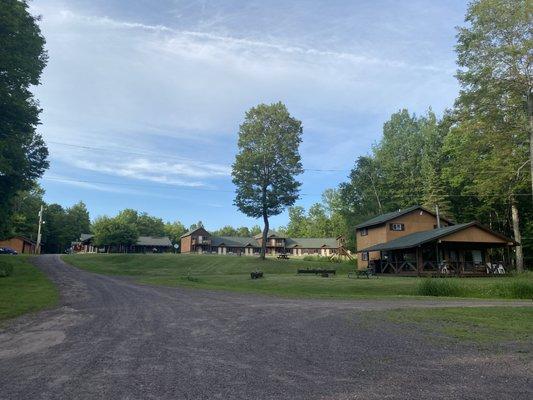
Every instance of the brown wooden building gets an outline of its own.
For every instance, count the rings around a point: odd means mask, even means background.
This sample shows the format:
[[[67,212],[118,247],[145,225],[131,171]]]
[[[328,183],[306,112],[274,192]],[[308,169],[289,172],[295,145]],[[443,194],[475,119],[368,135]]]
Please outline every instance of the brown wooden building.
[[[181,236],[181,253],[197,253],[201,254],[205,253],[218,254],[235,254],[251,256],[254,255],[259,255],[262,241],[262,233],[253,237],[245,237],[213,236],[203,228],[197,228]],[[340,244],[336,238],[289,238],[274,231],[268,231],[266,251],[267,255],[291,254],[295,256],[315,255],[328,256],[337,253]]]
[[[408,209],[382,215],[374,218],[356,227],[358,266],[362,269],[371,266],[379,273],[427,274],[438,273],[464,274],[473,273],[486,273],[491,265],[497,263],[510,267],[510,248],[516,245],[514,241],[476,222],[455,225],[451,221],[441,218],[440,227],[437,227],[436,215],[430,211],[419,206],[415,206]]]
[[[20,254],[39,254],[41,249],[37,249],[36,242],[33,241],[25,237],[21,236],[15,236],[15,237],[5,240],[0,241],[0,247],[8,247],[13,249]]]
[[[172,251],[172,244],[169,238],[165,236],[161,237],[143,236],[139,236],[135,244],[129,245],[103,245],[99,247],[95,246],[93,242],[94,235],[90,234],[81,234],[79,241],[72,243],[72,251],[76,253],[87,253],[110,252],[147,253],[160,253]]]

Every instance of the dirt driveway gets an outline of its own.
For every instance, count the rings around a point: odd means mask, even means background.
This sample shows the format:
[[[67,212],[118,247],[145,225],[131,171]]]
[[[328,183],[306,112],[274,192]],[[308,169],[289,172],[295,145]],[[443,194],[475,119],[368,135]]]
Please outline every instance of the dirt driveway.
[[[374,319],[369,324],[366,311],[402,307],[468,306],[498,304],[479,301],[352,301],[290,300],[263,296],[143,286],[122,279],[88,273],[66,265],[56,256],[39,256],[34,262],[60,286],[62,297],[60,308],[16,319],[0,332],[0,399],[517,399],[533,399],[531,353],[500,352],[495,354],[479,350],[475,346],[443,344],[414,332],[399,331],[393,323]]]

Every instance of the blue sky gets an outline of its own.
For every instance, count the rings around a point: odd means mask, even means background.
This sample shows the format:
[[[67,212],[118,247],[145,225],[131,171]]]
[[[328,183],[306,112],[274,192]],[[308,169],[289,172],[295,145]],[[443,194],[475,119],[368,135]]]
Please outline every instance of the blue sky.
[[[124,208],[134,208],[170,221],[179,220],[188,225],[201,219],[209,230],[228,224],[249,226],[258,222],[243,215],[232,205],[234,188],[231,182],[230,167],[236,152],[237,131],[246,110],[259,103],[284,102],[293,116],[303,121],[304,133],[301,151],[304,168],[302,194],[297,204],[306,207],[319,200],[323,190],[344,181],[357,156],[367,153],[381,135],[382,125],[392,113],[403,107],[420,115],[430,107],[439,114],[452,105],[459,89],[455,77],[455,26],[462,24],[467,1],[436,0],[384,1],[311,1],[49,0],[35,0],[30,4],[33,13],[42,15],[41,28],[47,40],[49,62],[36,93],[43,109],[41,131],[49,146],[51,166],[41,182],[46,191],[46,201],[68,206],[83,199],[93,218],[102,214],[112,215]],[[272,218],[273,227],[287,223],[286,213]]]

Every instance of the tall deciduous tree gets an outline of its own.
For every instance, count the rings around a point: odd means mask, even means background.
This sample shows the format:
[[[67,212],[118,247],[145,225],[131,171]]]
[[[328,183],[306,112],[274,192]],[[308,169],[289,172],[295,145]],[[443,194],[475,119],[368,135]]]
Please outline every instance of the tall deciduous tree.
[[[234,204],[245,214],[251,217],[258,218],[262,217],[264,222],[261,258],[265,259],[267,237],[269,226],[269,217],[280,214],[287,206],[292,206],[298,197],[300,184],[295,177],[303,172],[299,150],[302,133],[302,123],[290,115],[285,105],[280,102],[271,105],[261,104],[249,110],[246,114],[245,120],[240,127],[238,143],[239,152],[233,165],[233,182],[237,187]]]
[[[74,241],[79,240],[81,233],[90,233],[90,218],[89,213],[85,204],[81,201],[72,206],[66,210],[66,225],[65,229],[67,230],[69,241]]]
[[[42,71],[46,65],[47,55],[44,49],[45,41],[37,24],[38,19],[29,13],[27,2],[18,0],[3,0],[0,9],[0,237],[9,234],[13,209],[13,201],[18,191],[30,189],[36,178],[40,177],[48,166],[47,157],[48,151],[40,135],[36,133],[36,127],[39,123],[40,108],[29,87],[39,85]]]
[[[180,244],[180,240],[182,235],[187,232],[187,228],[179,221],[176,221],[172,223],[167,222],[164,227],[165,235],[167,235],[173,244]]]
[[[472,190],[482,196],[489,194],[496,195],[501,199],[509,199],[514,236],[517,241],[521,241],[518,201],[516,194],[533,185],[530,181],[533,174],[533,165],[529,175],[525,173],[528,157],[533,158],[533,54],[531,50],[533,45],[533,14],[530,0],[477,0],[470,4],[466,17],[466,26],[459,29],[457,50],[459,69],[457,76],[462,88],[456,104],[458,125],[450,137],[450,147],[463,168],[475,177],[472,181]],[[522,247],[518,246],[516,252],[518,271],[523,269]]]
[[[40,208],[44,203],[43,199],[44,191],[40,186],[36,184],[29,190],[19,191],[12,202],[13,206],[13,212],[11,222],[11,228],[9,231],[9,236],[13,236],[17,235],[24,236],[35,241],[37,236],[39,214]]]
[[[150,236],[154,236],[156,237],[165,235],[165,225],[162,219],[155,217],[151,216],[144,212],[140,213],[135,210],[131,209],[123,209],[115,218],[121,222],[135,226],[137,231],[139,235]]]
[[[97,218],[93,223],[94,243],[97,246],[108,246],[118,246],[121,248],[126,248],[131,245],[135,244],[139,235],[137,228],[133,223],[129,222],[122,218],[110,218],[105,216]]]

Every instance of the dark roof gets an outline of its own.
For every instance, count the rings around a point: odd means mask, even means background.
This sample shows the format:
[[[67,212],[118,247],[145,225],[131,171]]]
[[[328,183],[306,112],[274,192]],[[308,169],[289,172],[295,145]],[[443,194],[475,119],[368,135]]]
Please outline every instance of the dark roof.
[[[304,248],[319,248],[323,247],[332,248],[338,248],[338,243],[336,238],[286,238],[286,247],[291,248],[297,247]]]
[[[323,247],[332,248],[337,248],[338,246],[336,238],[286,238],[286,248],[292,248],[296,247],[305,248],[319,248]],[[226,247],[244,247],[249,246],[256,247],[260,247],[259,243],[255,238],[245,237],[238,237],[224,236],[222,237],[214,236],[210,238],[212,246],[219,246],[223,245]]]
[[[430,211],[423,207],[418,205],[416,205],[408,208],[387,213],[377,216],[355,226],[356,229],[378,225],[385,223],[398,217],[409,213],[419,209],[436,216],[432,211]],[[453,223],[444,217],[440,216],[441,220],[443,220],[451,224]]]
[[[36,245],[36,242],[32,240],[27,237],[19,235],[13,237],[10,239],[14,239],[17,238],[22,240],[28,243],[30,243],[34,245]]]
[[[92,234],[82,233],[80,236],[80,241],[83,242],[84,242],[92,238],[93,238],[94,235]]]
[[[198,227],[194,229],[188,231],[179,237],[182,238],[188,236],[201,229],[205,230],[206,229],[202,226]]]
[[[474,221],[475,222],[464,223],[436,229],[418,232],[411,234],[383,243],[374,245],[358,251],[359,252],[384,251],[403,249],[416,247],[425,243],[434,241],[440,238],[444,237],[472,226],[476,226],[509,242],[515,243],[513,240],[493,231]]]
[[[143,246],[153,246],[166,247],[170,247],[173,245],[172,244],[169,238],[165,236],[161,237],[143,236],[139,236],[136,245]]]
[[[271,237],[274,236],[278,238],[286,238],[286,236],[277,232],[273,230],[269,230],[267,234],[267,237]],[[253,237],[257,239],[262,238],[262,232],[258,234]]]
[[[211,237],[211,246],[218,246],[223,245],[227,247],[245,247],[249,245],[253,247],[259,247],[259,243],[254,238],[246,237],[238,237],[224,236],[220,237],[215,236]]]
[[[165,236],[163,237],[139,236],[136,245],[145,246],[155,246],[168,247],[173,246],[169,238]],[[80,242],[85,242],[93,238],[95,236],[91,234],[80,234]]]

